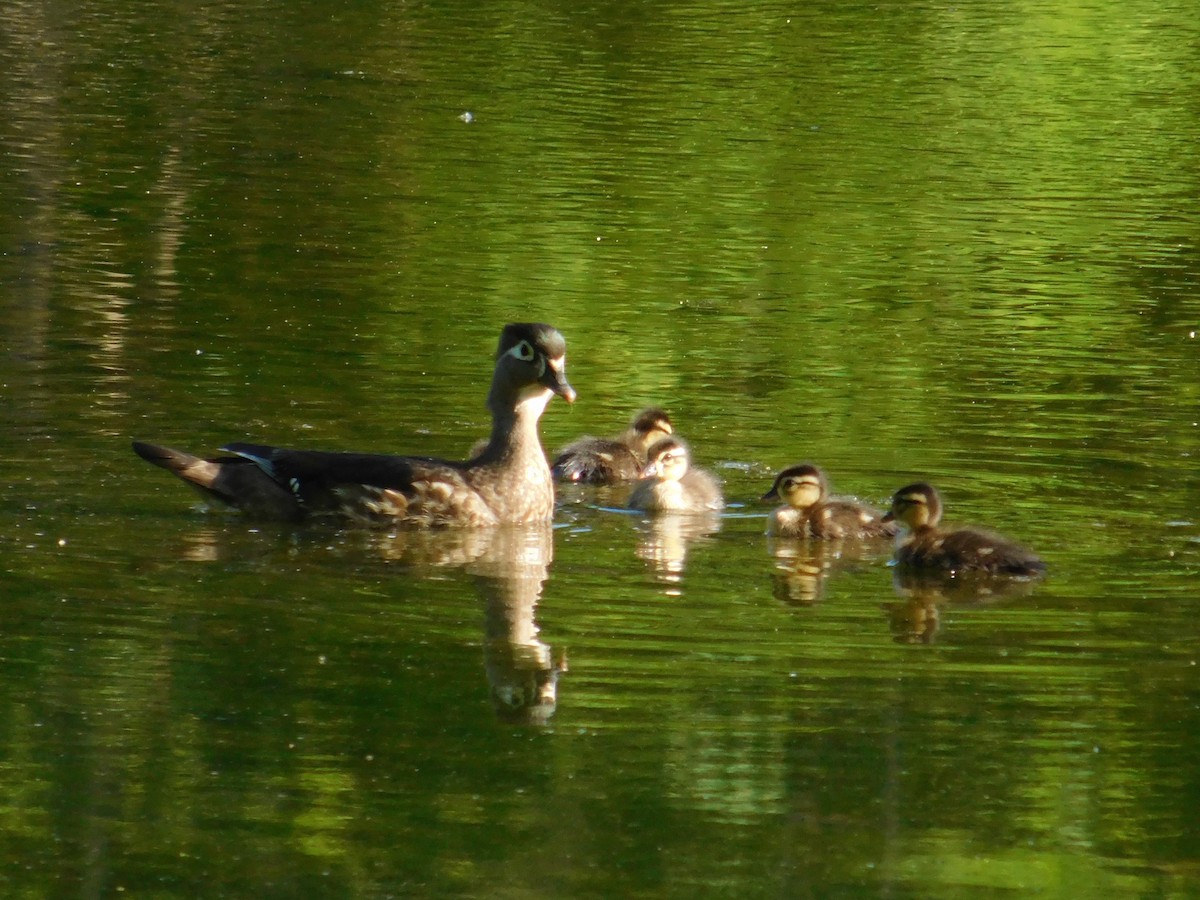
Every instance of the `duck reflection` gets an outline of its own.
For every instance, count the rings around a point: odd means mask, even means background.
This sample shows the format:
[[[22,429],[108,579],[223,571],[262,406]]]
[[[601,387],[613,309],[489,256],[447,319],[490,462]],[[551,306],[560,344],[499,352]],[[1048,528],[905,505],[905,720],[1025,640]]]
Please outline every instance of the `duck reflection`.
[[[375,557],[416,570],[459,568],[471,577],[484,607],[483,652],[490,697],[497,715],[502,721],[536,725],[545,724],[556,710],[558,677],[566,670],[565,655],[555,659],[552,648],[540,639],[535,614],[553,555],[552,526],[548,522],[469,529],[372,531],[368,530],[338,530],[332,533],[309,529],[289,534],[291,541],[316,549],[319,545],[343,553]],[[229,557],[234,541],[244,541],[248,533],[243,529],[202,528],[187,536],[182,556],[193,561],[210,562]],[[255,528],[249,533],[257,538],[262,534]]]
[[[1033,589],[1033,581],[991,577],[984,573],[915,572],[899,568],[893,571],[893,585],[900,601],[882,604],[896,643],[927,644],[933,643],[941,625],[941,610],[950,605],[961,608],[984,606],[1026,595]]]
[[[556,710],[558,678],[567,669],[565,653],[555,660],[552,648],[540,639],[535,613],[553,554],[553,536],[549,522],[536,525],[487,529],[492,533],[486,550],[466,565],[485,604],[484,661],[492,704],[499,718],[512,723],[538,725],[545,724]]]
[[[458,567],[472,576],[484,607],[483,654],[491,701],[498,718],[509,723],[544,725],[556,710],[558,678],[566,669],[565,654],[556,660],[551,647],[540,640],[535,614],[553,554],[553,531],[549,522],[520,525],[495,526],[477,529],[403,530],[376,537],[382,555],[397,562],[420,567]]]
[[[768,549],[775,560],[773,579],[773,595],[782,602],[792,606],[811,606],[822,601],[828,579],[836,573],[878,561],[887,554],[887,549],[879,547],[876,543],[854,539],[817,540],[806,538],[774,538],[768,538]]]
[[[706,538],[719,532],[721,525],[720,514],[714,511],[703,513],[661,513],[651,518],[639,522],[636,555],[651,565],[663,582],[669,585],[678,585],[682,580],[685,568],[689,546],[692,542]]]

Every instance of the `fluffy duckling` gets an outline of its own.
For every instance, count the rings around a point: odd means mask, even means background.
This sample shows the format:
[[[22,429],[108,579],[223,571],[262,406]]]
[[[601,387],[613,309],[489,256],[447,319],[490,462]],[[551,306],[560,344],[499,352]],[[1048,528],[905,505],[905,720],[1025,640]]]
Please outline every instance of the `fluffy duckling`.
[[[629,428],[620,436],[610,439],[583,436],[562,449],[552,463],[552,472],[556,480],[592,484],[609,484],[637,479],[646,463],[648,450],[656,441],[673,433],[673,428],[668,414],[660,408],[649,408],[639,412],[632,420]]]
[[[712,474],[702,468],[690,467],[688,446],[676,436],[660,439],[649,449],[647,463],[627,502],[629,508],[655,512],[702,512],[723,509],[724,503],[719,482]]]
[[[886,537],[896,534],[897,527],[893,522],[883,522],[883,512],[853,501],[829,498],[827,480],[822,470],[815,465],[803,464],[789,467],[778,474],[771,489],[761,498],[765,501],[783,499],[786,503],[774,510],[769,520],[768,534],[786,538],[851,539]]]
[[[896,521],[907,527],[908,533],[897,539],[896,559],[899,564],[916,570],[957,572],[968,570],[990,574],[1033,577],[1045,573],[1045,564],[1031,551],[998,535],[971,528],[945,530],[938,527],[943,511],[940,495],[931,485],[922,482],[912,484],[897,491],[893,498],[890,512],[884,517],[884,521]]]

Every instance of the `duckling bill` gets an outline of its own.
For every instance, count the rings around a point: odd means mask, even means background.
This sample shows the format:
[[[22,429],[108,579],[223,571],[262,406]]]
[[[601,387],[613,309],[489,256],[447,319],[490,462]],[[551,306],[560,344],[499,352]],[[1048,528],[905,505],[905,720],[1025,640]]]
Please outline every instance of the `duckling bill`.
[[[827,477],[820,468],[811,464],[800,464],[785,469],[778,474],[770,491],[762,496],[763,501],[784,499],[784,504],[776,508],[769,518],[768,534],[786,538],[843,539],[865,539],[891,536],[897,532],[897,525],[883,521],[883,512],[850,500],[829,498]]]
[[[298,522],[313,516],[335,516],[366,524],[408,524],[420,526],[517,524],[550,520],[554,506],[554,487],[538,433],[538,420],[555,394],[572,403],[577,395],[565,376],[566,342],[557,329],[542,323],[506,324],[500,337],[488,402],[492,417],[492,435],[480,453],[467,462],[392,455],[295,450],[245,443],[230,443],[221,449],[231,455],[206,459],[166,447],[135,441],[132,448],[140,457],[175,474],[207,500],[230,506],[256,518]]]
[[[937,490],[923,481],[901,488],[893,497],[890,512],[884,517],[884,521],[895,521],[906,527],[907,533],[898,538],[896,553],[897,564],[917,571],[940,572],[974,571],[987,574],[1032,577],[1043,575],[1047,568],[1040,558],[1030,550],[1001,536],[977,528],[943,529],[938,526],[944,509]]]

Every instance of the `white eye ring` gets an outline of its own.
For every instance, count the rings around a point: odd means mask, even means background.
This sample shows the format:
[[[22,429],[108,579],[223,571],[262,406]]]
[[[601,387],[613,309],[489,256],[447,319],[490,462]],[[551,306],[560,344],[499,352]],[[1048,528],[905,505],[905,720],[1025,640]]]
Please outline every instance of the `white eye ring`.
[[[528,341],[522,340],[509,351],[510,354],[520,361],[528,362],[533,360],[536,354],[533,348]]]

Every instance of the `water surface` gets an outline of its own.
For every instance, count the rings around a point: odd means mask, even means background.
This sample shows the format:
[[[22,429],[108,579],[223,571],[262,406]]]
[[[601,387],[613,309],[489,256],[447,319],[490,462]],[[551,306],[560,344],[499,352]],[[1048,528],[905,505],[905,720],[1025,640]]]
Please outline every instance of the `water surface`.
[[[1197,19],[1186,4],[947,6],[893,3],[588,5],[582,7],[117,3],[73,12],[22,1],[1,12],[0,361],[1,534],[0,757],[7,771],[1,878],[11,895],[310,896],[732,896],[1195,895],[1197,887],[1197,576],[1200,571],[1200,357]],[[621,492],[564,491],[552,531],[428,535],[256,524],[201,510],[189,492],[129,453],[130,437],[207,452],[228,441],[461,456],[488,427],[483,401],[499,326],[524,319],[550,320],[566,334],[576,405],[552,404],[542,424],[545,444],[620,431],[639,406],[664,405],[734,504],[716,523],[654,523],[615,511]],[[941,487],[952,522],[986,524],[1036,547],[1051,567],[1046,582],[984,593],[894,583],[888,548],[772,545],[758,498],[779,468],[805,459],[825,466],[837,490],[877,504],[917,477]]]

